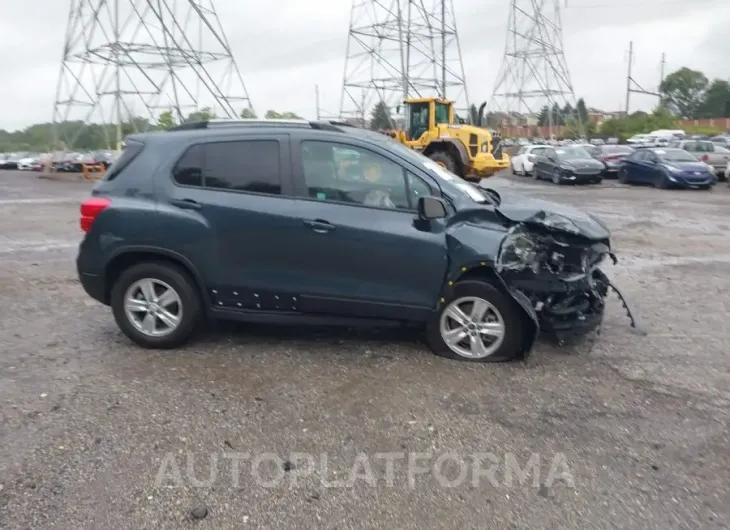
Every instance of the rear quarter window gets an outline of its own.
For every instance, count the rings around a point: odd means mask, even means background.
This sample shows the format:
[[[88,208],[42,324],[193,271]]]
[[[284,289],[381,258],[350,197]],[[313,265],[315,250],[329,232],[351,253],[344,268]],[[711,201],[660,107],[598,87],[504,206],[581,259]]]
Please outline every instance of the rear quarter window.
[[[125,147],[120,155],[109,167],[104,177],[104,181],[110,181],[117,177],[144,149],[144,144],[133,140],[128,140]]]

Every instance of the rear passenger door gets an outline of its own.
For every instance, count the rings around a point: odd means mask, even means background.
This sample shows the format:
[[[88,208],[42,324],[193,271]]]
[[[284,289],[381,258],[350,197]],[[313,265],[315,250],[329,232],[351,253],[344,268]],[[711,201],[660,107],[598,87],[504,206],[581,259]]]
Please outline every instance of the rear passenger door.
[[[275,310],[291,306],[292,294],[298,291],[292,288],[292,276],[297,266],[296,234],[301,222],[296,215],[292,193],[288,135],[257,135],[253,138],[222,139],[191,145],[173,169],[174,186],[170,195],[170,207],[178,212],[181,221],[176,228],[180,233],[170,234],[187,256],[193,255],[211,292],[213,303],[220,308]],[[185,223],[195,226],[196,230],[180,229]]]

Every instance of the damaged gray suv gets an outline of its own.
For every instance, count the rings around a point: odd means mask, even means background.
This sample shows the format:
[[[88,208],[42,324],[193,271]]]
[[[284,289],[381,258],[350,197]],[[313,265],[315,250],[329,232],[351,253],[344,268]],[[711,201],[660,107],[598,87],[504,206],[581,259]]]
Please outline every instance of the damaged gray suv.
[[[166,348],[181,346],[204,319],[224,319],[285,325],[304,324],[360,326],[416,325],[425,328],[428,343],[438,356],[475,361],[502,361],[527,356],[541,330],[559,339],[599,328],[611,282],[599,267],[606,258],[613,259],[608,228],[596,217],[569,207],[471,185],[425,157],[380,134],[333,122],[281,121],[212,121],[188,123],[171,131],[130,136],[123,152],[81,207],[81,226],[85,233],[76,262],[80,280],[88,295],[110,307],[122,332],[143,347]]]

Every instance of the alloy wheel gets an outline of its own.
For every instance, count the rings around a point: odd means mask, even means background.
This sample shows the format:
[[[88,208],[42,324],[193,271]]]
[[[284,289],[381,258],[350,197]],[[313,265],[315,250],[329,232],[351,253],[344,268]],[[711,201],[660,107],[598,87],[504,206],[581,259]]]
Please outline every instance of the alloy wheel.
[[[144,278],[133,283],[127,290],[124,297],[124,310],[128,320],[137,330],[149,337],[162,337],[171,334],[181,324],[183,313],[183,308],[180,296],[169,284],[158,279]]]
[[[501,346],[505,336],[505,324],[502,316],[495,306],[482,298],[474,297],[462,297],[451,302],[442,313],[440,320],[440,334],[445,344],[455,353],[460,356],[471,359],[481,359],[493,355]]]

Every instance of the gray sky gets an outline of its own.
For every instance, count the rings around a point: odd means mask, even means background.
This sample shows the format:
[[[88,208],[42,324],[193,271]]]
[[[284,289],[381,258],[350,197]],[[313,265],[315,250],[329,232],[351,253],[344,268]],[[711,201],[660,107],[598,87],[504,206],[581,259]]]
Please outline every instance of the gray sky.
[[[659,79],[661,53],[666,52],[667,72],[685,66],[704,71],[708,77],[730,78],[730,3],[726,0],[569,0],[562,14],[566,57],[577,96],[583,96],[589,106],[610,110],[624,108],[628,43],[633,39],[635,53],[634,76],[646,89],[655,89]],[[217,0],[215,4],[255,109],[262,115],[267,109],[290,110],[309,118],[315,115],[314,85],[319,84],[321,108],[335,114],[339,109],[351,0],[271,0],[267,2]],[[0,128],[14,130],[37,122],[50,121],[68,14],[68,0],[30,0],[4,3],[0,17]],[[508,0],[454,0],[466,76],[472,102],[489,100],[501,62],[507,30]],[[649,109],[656,102],[653,97],[632,95],[632,109]]]

